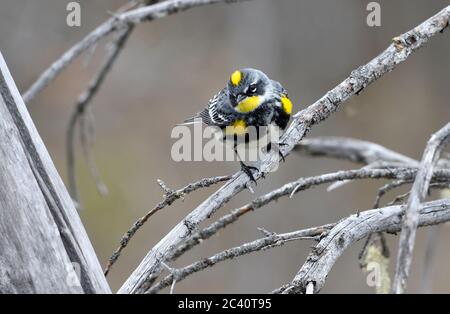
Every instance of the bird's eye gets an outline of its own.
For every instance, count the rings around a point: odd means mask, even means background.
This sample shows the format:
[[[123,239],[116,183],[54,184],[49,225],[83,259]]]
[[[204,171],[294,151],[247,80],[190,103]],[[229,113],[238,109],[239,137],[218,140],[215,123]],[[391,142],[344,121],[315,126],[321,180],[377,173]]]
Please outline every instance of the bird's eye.
[[[252,84],[248,87],[248,91],[246,91],[250,94],[254,94],[257,90],[257,88],[256,84]]]

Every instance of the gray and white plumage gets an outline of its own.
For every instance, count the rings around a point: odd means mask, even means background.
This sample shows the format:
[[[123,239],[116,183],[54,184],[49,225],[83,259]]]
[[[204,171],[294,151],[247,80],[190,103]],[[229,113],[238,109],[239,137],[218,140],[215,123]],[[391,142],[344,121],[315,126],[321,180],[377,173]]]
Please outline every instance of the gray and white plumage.
[[[244,164],[245,156],[258,156],[258,152],[271,149],[273,142],[280,146],[279,137],[287,126],[292,112],[292,103],[289,99],[286,91],[279,82],[269,79],[266,74],[259,70],[248,68],[234,71],[226,87],[209,100],[208,104],[203,110],[192,117],[184,121],[184,125],[198,122],[202,122],[207,125],[220,128],[215,133],[215,138],[225,143],[234,150],[239,159],[242,171],[246,173],[252,181],[256,182],[251,170],[258,170],[257,168]],[[284,156],[277,150],[283,160]]]
[[[259,70],[246,68],[234,72],[228,82],[227,86],[210,99],[207,106],[200,112],[191,118],[184,121],[187,124],[198,122],[202,122],[210,126],[216,126],[223,129],[232,125],[237,121],[245,121],[245,126],[269,126],[271,123],[277,125],[280,129],[284,130],[289,120],[292,108],[292,103],[290,108],[286,108],[283,104],[282,97],[288,100],[287,92],[280,83],[269,79],[266,74]]]

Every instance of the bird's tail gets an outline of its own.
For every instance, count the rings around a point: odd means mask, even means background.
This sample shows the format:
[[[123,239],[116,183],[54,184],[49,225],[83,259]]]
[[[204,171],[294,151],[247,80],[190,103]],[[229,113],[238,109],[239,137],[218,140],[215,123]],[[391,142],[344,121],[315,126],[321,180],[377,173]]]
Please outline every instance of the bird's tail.
[[[197,123],[201,123],[202,121],[202,116],[201,118],[200,114],[198,114],[194,116],[185,120],[181,123],[177,124],[177,126],[184,125],[189,125]]]

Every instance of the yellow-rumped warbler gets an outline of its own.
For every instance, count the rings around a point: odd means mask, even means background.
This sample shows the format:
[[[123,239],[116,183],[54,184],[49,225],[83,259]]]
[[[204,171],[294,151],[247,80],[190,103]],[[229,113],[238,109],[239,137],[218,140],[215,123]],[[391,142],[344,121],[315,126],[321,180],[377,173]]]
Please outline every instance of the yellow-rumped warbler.
[[[233,72],[226,87],[219,92],[211,99],[210,99],[206,108],[191,118],[184,121],[184,125],[202,121],[205,125],[218,127],[222,132],[220,136],[226,143],[231,144],[239,159],[241,165],[241,169],[248,175],[251,180],[256,182],[251,170],[260,171],[255,167],[245,165],[240,157],[237,143],[241,142],[247,143],[253,140],[249,135],[249,130],[252,126],[256,131],[256,139],[259,143],[263,137],[259,131],[261,127],[276,128],[279,133],[286,129],[288,123],[292,112],[292,103],[288,97],[287,92],[279,82],[269,79],[267,75],[259,70],[247,68]],[[272,142],[268,142],[267,148],[270,149]],[[246,139],[243,141],[239,139]]]

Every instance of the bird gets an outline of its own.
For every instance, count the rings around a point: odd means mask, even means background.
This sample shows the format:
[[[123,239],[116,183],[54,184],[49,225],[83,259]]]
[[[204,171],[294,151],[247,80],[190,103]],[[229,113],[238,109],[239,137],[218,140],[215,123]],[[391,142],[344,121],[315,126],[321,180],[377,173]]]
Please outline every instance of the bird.
[[[287,128],[293,109],[293,105],[286,90],[279,82],[272,80],[262,71],[252,68],[242,68],[234,71],[229,78],[226,86],[211,98],[205,108],[190,118],[185,120],[182,124],[189,124],[201,122],[208,126],[217,127],[221,132],[217,138],[232,146],[239,160],[242,171],[248,176],[250,180],[256,183],[252,170],[259,171],[257,167],[247,165],[243,162],[241,144],[256,143],[260,144],[263,140],[267,141],[267,136],[259,132],[260,128],[267,128],[267,130],[276,130],[280,135]],[[250,130],[253,126],[256,131],[256,138],[250,138]],[[266,146],[267,150],[272,149],[273,143],[269,140]],[[283,162],[285,157],[279,152]],[[276,142],[280,146],[285,144]]]

